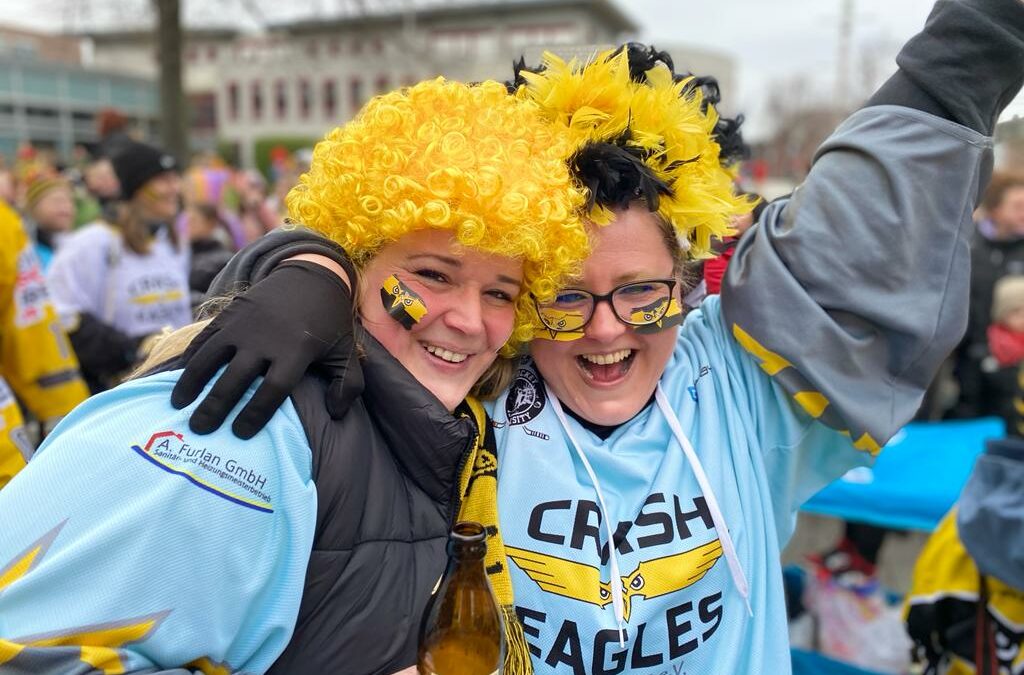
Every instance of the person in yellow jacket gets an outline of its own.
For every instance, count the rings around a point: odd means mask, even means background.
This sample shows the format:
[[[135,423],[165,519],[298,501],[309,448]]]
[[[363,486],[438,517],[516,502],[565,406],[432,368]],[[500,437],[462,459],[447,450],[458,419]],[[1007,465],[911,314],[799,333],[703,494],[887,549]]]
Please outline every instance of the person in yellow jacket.
[[[1018,675],[1024,671],[1024,502],[1019,498],[1024,490],[1024,438],[1009,438],[989,441],[986,452],[980,456],[956,506],[944,518],[926,544],[914,568],[912,586],[904,608],[907,630],[914,643],[914,655],[923,675]]]
[[[42,271],[32,243],[23,229],[19,216],[8,206],[0,201],[0,489],[28,462],[34,448],[26,432],[19,402],[47,428],[88,396],[88,391],[80,375],[77,360],[47,292]]]

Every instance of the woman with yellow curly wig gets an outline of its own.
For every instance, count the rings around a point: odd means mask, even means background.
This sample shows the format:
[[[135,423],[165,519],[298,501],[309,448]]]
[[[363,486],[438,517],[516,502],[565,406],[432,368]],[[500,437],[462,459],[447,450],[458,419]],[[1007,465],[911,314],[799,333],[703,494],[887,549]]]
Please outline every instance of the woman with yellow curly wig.
[[[448,530],[491,430],[480,403],[466,397],[473,390],[495,393],[508,381],[509,362],[498,353],[514,353],[535,328],[532,297],[552,297],[557,281],[577,268],[589,244],[578,214],[583,201],[564,162],[569,146],[540,115],[539,105],[508,96],[504,85],[493,82],[470,86],[438,79],[374,99],[353,122],[332,131],[314,150],[312,166],[287,198],[292,219],[342,245],[355,265],[331,271],[299,257],[277,264],[267,280],[302,289],[287,301],[323,321],[304,324],[302,336],[321,350],[340,342],[358,350],[363,369],[338,378],[314,371],[299,379],[290,400],[247,444],[226,430],[200,437],[187,427],[195,406],[177,411],[168,400],[188,354],[174,357],[203,324],[167,337],[151,361],[163,361],[146,375],[91,399],[66,418],[29,465],[0,495],[0,512],[13,515],[0,530],[0,672],[147,672],[183,667],[202,673],[393,673],[415,663],[418,622],[444,565]],[[339,328],[352,323],[351,305],[315,305],[325,290],[348,298],[347,283],[356,287],[357,335]],[[328,387],[352,408],[334,421],[324,402]],[[230,306],[246,308],[270,286],[260,282]],[[279,338],[288,327],[269,319],[262,331]]]
[[[1020,87],[1024,63],[1024,5],[1016,0],[956,0],[940,3],[924,28],[900,53],[900,70],[822,146],[808,178],[795,194],[769,205],[736,249],[720,297],[711,297],[683,319],[680,261],[707,253],[711,238],[727,233],[728,219],[748,207],[730,191],[716,112],[704,106],[695,80],[673,74],[669,55],[636,45],[569,64],[549,54],[539,70],[519,69],[511,90],[518,100],[534,102],[573,150],[567,163],[588,197],[584,213],[591,225],[592,251],[579,272],[552,297],[531,297],[540,325],[510,388],[493,405],[495,448],[485,465],[498,479],[488,495],[475,477],[459,514],[491,524],[487,564],[498,598],[517,610],[505,673],[788,673],[790,664],[779,558],[800,503],[851,467],[867,462],[914,412],[941,361],[957,342],[965,324],[970,216],[990,162],[993,121]],[[962,82],[985,83],[965,93]]]

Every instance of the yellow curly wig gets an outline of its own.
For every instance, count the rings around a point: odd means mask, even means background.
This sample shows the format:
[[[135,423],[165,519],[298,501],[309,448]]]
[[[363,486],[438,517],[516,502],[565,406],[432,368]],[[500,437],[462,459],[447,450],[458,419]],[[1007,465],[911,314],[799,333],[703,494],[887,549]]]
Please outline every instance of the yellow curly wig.
[[[516,96],[538,103],[553,123],[578,150],[591,143],[623,144],[639,151],[646,166],[672,189],[672,194],[659,198],[658,214],[673,227],[680,242],[687,242],[690,257],[705,257],[710,253],[711,238],[734,233],[728,226],[731,217],[749,212],[753,206],[747,199],[734,194],[731,173],[719,163],[719,146],[711,136],[718,118],[713,106],[702,112],[700,90],[689,87],[686,79],[676,82],[670,69],[661,62],[646,72],[646,83],[631,80],[627,53],[625,49],[600,52],[586,64],[574,59],[568,63],[551,53],[545,53],[539,72],[519,71],[524,83],[517,88]],[[608,223],[612,214],[596,203],[588,217],[597,224]]]
[[[290,218],[325,235],[343,246],[357,266],[366,263],[383,245],[415,230],[430,228],[451,230],[459,243],[480,250],[524,261],[524,290],[542,299],[552,296],[564,276],[576,273],[589,251],[589,241],[580,216],[585,196],[572,179],[565,160],[572,151],[568,138],[544,119],[536,104],[509,95],[505,85],[495,82],[467,85],[439,78],[372,99],[354,120],[330,132],[314,149],[311,168],[285,198]],[[509,355],[532,336],[536,321],[530,297],[524,292],[518,301],[516,327],[503,353]]]

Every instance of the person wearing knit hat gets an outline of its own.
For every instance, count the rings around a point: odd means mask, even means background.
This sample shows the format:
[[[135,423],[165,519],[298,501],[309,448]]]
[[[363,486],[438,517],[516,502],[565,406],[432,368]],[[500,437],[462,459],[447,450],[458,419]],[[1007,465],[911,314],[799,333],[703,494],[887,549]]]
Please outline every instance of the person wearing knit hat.
[[[68,330],[84,374],[94,393],[110,387],[135,363],[144,339],[167,328],[179,328],[192,320],[188,281],[189,252],[172,225],[180,208],[180,179],[174,157],[159,148],[128,139],[111,159],[122,192],[109,221],[100,221],[81,228],[64,239],[48,270],[48,280],[56,306]]]
[[[70,182],[52,170],[35,172],[24,180],[22,187],[24,192],[22,211],[26,228],[34,234],[36,252],[44,272],[48,269],[59,239],[69,232],[74,224],[75,215],[73,194]]]
[[[177,172],[178,168],[177,162],[174,157],[158,148],[144,143],[132,141],[119,149],[118,153],[112,156],[111,160],[120,185],[120,195],[122,200],[130,200],[151,180],[165,173]]]

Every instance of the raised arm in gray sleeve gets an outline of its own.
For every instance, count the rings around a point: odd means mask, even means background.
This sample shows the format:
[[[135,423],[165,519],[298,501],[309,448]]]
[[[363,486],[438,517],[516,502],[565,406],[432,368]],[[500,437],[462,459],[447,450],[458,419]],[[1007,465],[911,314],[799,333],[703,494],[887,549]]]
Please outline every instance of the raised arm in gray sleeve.
[[[997,117],[1020,89],[1024,76],[1024,3],[1020,0],[940,0],[935,6],[923,31],[910,40],[901,50],[897,58],[900,70],[869,99],[868,105],[895,104],[920,109],[951,120],[987,135],[993,134]]]
[[[735,336],[806,410],[836,429],[849,431],[859,448],[874,452],[913,416],[939,364],[956,344],[966,325],[971,215],[985,165],[991,162],[991,140],[966,128],[922,112],[895,106],[876,106],[856,112],[822,145],[807,181],[788,200],[773,203],[743,239],[727,271],[722,293],[723,314]]]
[[[900,97],[881,96],[846,120],[819,150],[807,181],[788,199],[772,203],[740,243],[726,273],[722,294],[723,313],[735,337],[806,411],[832,427],[849,432],[858,448],[874,452],[913,416],[940,363],[959,340],[966,326],[969,268],[968,246],[973,208],[991,170],[992,140],[975,130],[929,113],[933,106],[906,107],[884,104]],[[927,41],[915,37],[906,47],[899,61],[914,70],[914,80],[947,110],[951,105],[946,94],[916,77],[927,70],[929,57],[942,64],[973,58],[978,72],[964,68],[963,97],[974,97],[973,111],[999,111],[1020,87],[1020,76],[1004,68],[991,70],[976,41],[998,30],[1002,50],[1018,59],[1024,54],[1021,31],[1003,31],[998,22],[980,21],[968,32],[951,29],[966,13],[935,10],[926,27]],[[1016,0],[946,0],[938,6],[964,5],[977,15],[1022,17]],[[972,82],[988,77],[1000,82],[973,89]],[[937,36],[946,36],[945,50],[935,48]],[[947,115],[959,121],[967,109]]]

